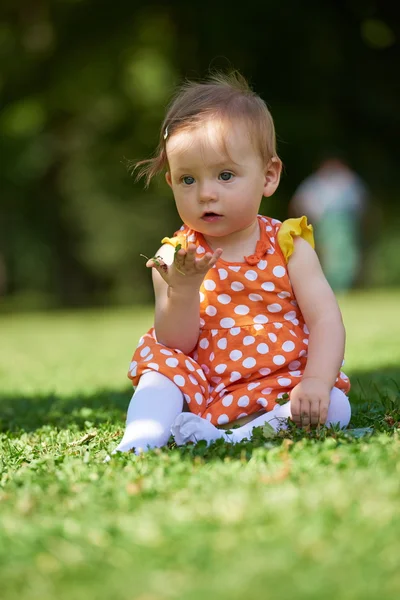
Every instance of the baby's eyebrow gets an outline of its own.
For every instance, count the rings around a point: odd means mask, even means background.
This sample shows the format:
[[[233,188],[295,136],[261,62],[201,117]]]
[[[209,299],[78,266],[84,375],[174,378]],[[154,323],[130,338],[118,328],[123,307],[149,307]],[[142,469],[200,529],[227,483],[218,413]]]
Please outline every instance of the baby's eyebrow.
[[[215,163],[213,163],[208,167],[220,169],[225,168],[230,168],[237,164],[235,163],[231,160],[227,159],[226,161],[222,161]],[[197,167],[183,166],[174,170],[176,174],[186,173],[195,171]]]

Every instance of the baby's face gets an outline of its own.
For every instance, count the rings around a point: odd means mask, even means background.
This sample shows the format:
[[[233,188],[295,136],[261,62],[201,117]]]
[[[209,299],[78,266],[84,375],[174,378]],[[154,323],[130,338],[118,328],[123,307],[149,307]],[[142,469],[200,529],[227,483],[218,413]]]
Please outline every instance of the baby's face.
[[[193,229],[211,237],[222,237],[249,227],[255,220],[263,195],[271,195],[276,187],[271,192],[268,187],[270,183],[268,166],[263,164],[261,157],[251,141],[248,129],[244,122],[239,122],[227,128],[227,125],[211,119],[192,129],[179,131],[171,136],[166,146],[169,169],[166,178],[173,191],[178,212],[183,222]]]

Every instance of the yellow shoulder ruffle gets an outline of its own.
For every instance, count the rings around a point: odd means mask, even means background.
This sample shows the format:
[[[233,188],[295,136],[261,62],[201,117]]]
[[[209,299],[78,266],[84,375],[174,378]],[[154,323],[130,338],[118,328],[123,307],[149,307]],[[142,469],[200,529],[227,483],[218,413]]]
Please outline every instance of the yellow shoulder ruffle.
[[[185,236],[183,235],[178,235],[171,238],[167,237],[164,237],[161,241],[162,244],[167,243],[175,247],[179,244],[181,244],[185,249]]]
[[[295,236],[299,236],[306,240],[314,249],[315,247],[313,229],[312,225],[307,223],[307,219],[306,215],[301,217],[288,219],[283,222],[277,234],[277,240],[280,247],[287,262],[294,251],[294,243],[293,239]]]

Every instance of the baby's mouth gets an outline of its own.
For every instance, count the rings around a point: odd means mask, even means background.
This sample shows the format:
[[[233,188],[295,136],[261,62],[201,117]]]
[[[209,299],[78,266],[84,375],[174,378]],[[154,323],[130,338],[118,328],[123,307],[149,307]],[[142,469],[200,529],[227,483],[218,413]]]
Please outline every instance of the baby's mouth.
[[[219,214],[212,211],[206,211],[208,212],[204,212],[201,218],[204,219],[208,219],[221,217],[223,216]]]

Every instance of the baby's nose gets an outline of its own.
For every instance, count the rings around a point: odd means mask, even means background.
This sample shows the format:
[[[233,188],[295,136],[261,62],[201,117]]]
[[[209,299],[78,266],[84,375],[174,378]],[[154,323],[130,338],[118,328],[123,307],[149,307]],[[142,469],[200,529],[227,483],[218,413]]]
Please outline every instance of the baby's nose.
[[[215,186],[209,184],[207,185],[202,185],[199,190],[199,198],[201,202],[205,202],[210,201],[217,200],[218,196],[217,190],[216,190]]]

